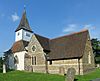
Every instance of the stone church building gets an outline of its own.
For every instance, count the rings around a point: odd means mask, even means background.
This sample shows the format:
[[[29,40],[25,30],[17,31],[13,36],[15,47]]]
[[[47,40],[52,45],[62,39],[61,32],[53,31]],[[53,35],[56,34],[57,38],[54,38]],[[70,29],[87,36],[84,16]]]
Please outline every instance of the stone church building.
[[[68,68],[72,67],[75,68],[77,76],[78,75],[82,75],[94,69],[95,66],[94,61],[94,57],[91,45],[90,36],[88,30],[83,30],[79,32],[74,33],[67,35],[52,39],[47,38],[37,34],[32,31],[28,22],[26,15],[26,11],[24,10],[21,20],[16,30],[15,31],[15,41],[12,46],[8,51],[6,51],[4,55],[6,56],[6,63],[8,68],[18,70],[23,70],[35,72],[47,73],[58,74],[64,74],[66,73]]]

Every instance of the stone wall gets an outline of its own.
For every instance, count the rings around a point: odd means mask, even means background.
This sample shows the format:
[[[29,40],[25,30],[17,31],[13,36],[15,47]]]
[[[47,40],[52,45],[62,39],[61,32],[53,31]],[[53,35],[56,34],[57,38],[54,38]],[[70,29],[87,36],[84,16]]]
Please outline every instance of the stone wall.
[[[33,72],[46,73],[46,69],[45,65],[32,65],[33,69]]]
[[[30,69],[31,61],[31,56],[26,53],[25,52],[24,61],[24,70],[28,71]]]
[[[66,74],[66,73],[69,67],[70,68],[72,67],[75,68],[76,72],[76,75],[80,74],[79,73],[79,65],[77,61],[79,60],[77,59],[73,59],[71,60],[63,60],[55,61],[51,62],[54,64],[50,65],[49,66],[49,62],[47,65],[48,69],[48,73],[55,74],[62,74],[62,75]],[[44,64],[40,64],[40,63],[36,65],[32,65],[33,69],[33,72],[39,72],[46,73],[46,65]],[[80,65],[80,69],[81,67],[80,71],[81,75],[83,70],[82,69],[82,65]],[[73,62],[70,62],[70,64],[67,62],[71,61]]]
[[[95,68],[94,56],[91,44],[90,37],[88,35],[85,48],[84,53],[83,60],[82,58],[83,64],[83,74],[88,73],[89,72]]]
[[[80,59],[80,65],[79,65],[79,60],[78,59],[69,59],[69,60],[56,60],[56,61],[52,61],[52,65],[51,65],[48,63],[48,71],[49,71],[49,73],[55,74],[56,73],[56,74],[66,74],[67,71],[69,67],[70,68],[72,67],[75,68],[76,71],[76,75],[78,75],[78,74],[83,74],[82,60]],[[80,71],[79,71],[80,70]],[[79,73],[80,72],[80,73]]]
[[[78,62],[79,60],[77,59],[72,59],[64,60],[60,60],[52,61],[52,64],[50,65],[48,60],[48,62],[47,66],[46,63],[44,54],[43,49],[39,42],[35,36],[36,35],[33,35],[28,46],[28,53],[31,57],[36,57],[36,65],[32,65],[32,58],[31,59],[31,63],[30,61],[29,65],[30,63],[33,68],[33,72],[44,72],[45,73],[47,69],[49,73],[56,74],[65,74],[67,72],[68,68],[74,67],[76,70],[76,74],[79,74],[79,71],[81,75],[83,72],[82,64],[81,61],[82,63],[81,59],[80,62],[80,67]],[[32,48],[34,45],[36,49],[33,51]]]
[[[35,36],[36,35],[33,35],[28,46],[28,54],[31,56],[31,60],[29,64],[30,64],[31,67],[32,65],[33,71],[34,72],[46,72],[45,69],[46,69],[45,66],[45,59],[43,49],[41,45]],[[32,49],[32,48],[34,45],[35,49]],[[36,61],[34,62],[36,63],[32,63],[32,61]],[[35,57],[35,59],[33,60],[32,59],[33,58]],[[26,65],[28,65],[27,63]]]
[[[28,54],[31,56],[31,60],[29,64],[31,65],[33,69],[31,70],[34,72],[39,72],[46,73],[47,69],[48,71],[48,73],[57,74],[66,74],[67,70],[72,67],[75,68],[76,72],[76,75],[80,75],[78,74],[82,75],[90,71],[94,68],[94,58],[92,49],[90,39],[89,41],[89,36],[87,39],[86,46],[85,48],[83,57],[79,59],[80,58],[74,59],[58,60],[52,61],[52,64],[50,64],[48,60],[47,65],[46,64],[45,58],[42,46],[40,44],[36,38],[35,35],[33,35],[29,44],[28,49]],[[34,65],[32,65],[32,57],[36,57],[36,64]],[[36,49],[33,51],[32,48],[34,45]]]

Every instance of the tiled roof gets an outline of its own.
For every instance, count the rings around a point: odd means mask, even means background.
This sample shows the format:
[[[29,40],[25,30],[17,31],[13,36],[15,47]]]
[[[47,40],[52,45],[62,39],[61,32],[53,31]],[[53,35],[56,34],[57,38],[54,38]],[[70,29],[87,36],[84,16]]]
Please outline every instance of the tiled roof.
[[[88,30],[84,30],[84,31],[79,32],[68,35],[67,35],[60,37],[52,39],[51,40],[45,37],[41,36],[37,34],[34,34],[39,42],[43,48],[43,49],[48,51],[49,49],[48,60],[56,60],[65,59],[78,58],[82,57],[84,53],[86,43],[87,37],[89,33]],[[25,50],[25,47],[27,47],[29,43],[29,42],[21,40],[16,42],[15,42],[12,47],[11,50],[13,53],[23,51]]]
[[[82,57],[82,56],[84,53],[85,46],[88,33],[88,30],[84,30],[84,31],[79,32],[64,36],[53,39],[50,40],[50,51],[51,51],[48,56],[49,56],[48,60],[55,60],[62,59],[77,58]]]
[[[39,34],[34,34],[43,48],[45,50],[50,50],[49,45],[49,39],[45,37],[38,35]]]
[[[28,31],[33,32],[30,27],[26,16],[26,11],[24,10],[21,20],[19,25],[15,31],[16,32],[21,29],[27,30]]]
[[[28,46],[29,42],[22,40],[15,42],[13,45],[11,49],[12,53],[23,51],[24,51],[26,46]]]

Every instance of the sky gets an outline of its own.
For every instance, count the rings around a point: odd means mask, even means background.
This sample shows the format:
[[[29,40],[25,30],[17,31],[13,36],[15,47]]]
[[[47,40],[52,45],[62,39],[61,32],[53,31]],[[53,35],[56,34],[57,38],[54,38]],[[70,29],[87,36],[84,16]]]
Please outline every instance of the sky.
[[[26,10],[27,16],[31,29],[36,33],[46,37],[50,38],[50,39],[68,34],[75,32],[82,31],[80,30],[88,29],[92,40],[92,38],[96,38],[100,39],[100,0],[0,0],[0,33],[1,37],[0,44],[0,55],[2,55],[4,51],[6,51],[11,48],[11,47],[15,41],[15,31],[19,24],[24,9],[24,5],[26,6]]]

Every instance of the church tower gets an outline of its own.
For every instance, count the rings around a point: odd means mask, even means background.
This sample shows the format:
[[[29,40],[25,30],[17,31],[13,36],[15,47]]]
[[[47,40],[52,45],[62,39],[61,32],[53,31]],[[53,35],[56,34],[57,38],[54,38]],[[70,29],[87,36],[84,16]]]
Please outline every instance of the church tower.
[[[15,31],[15,42],[20,40],[29,41],[30,41],[30,40],[32,36],[33,32],[30,27],[26,16],[26,10],[24,8],[24,11],[19,25]]]

